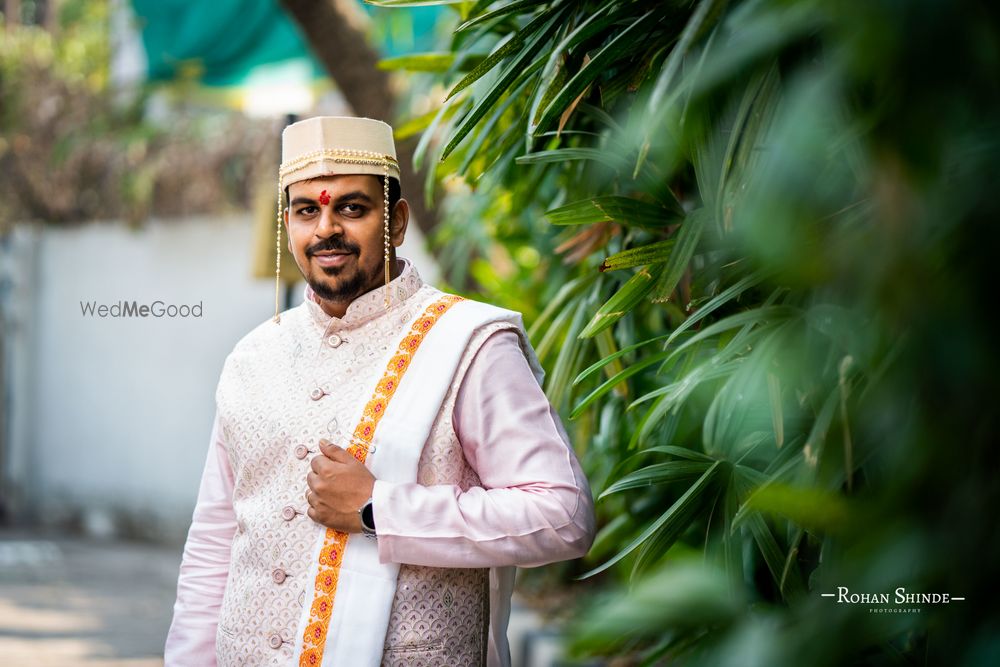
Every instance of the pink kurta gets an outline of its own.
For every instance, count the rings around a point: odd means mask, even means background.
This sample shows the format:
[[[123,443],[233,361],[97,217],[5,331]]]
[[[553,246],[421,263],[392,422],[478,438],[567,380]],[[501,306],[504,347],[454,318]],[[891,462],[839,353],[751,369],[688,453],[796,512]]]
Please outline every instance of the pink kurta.
[[[380,560],[433,568],[491,568],[489,600],[490,638],[487,662],[492,665],[509,664],[506,630],[515,565],[528,567],[583,556],[594,538],[593,504],[589,487],[559,419],[532,374],[516,331],[500,327],[482,332],[453,396],[449,425],[460,444],[460,453],[474,483],[439,483],[428,443],[414,484],[376,481],[373,494]],[[234,472],[223,425],[217,412],[196,506],[181,566],[175,610],[165,649],[166,666],[215,665],[219,617],[234,555],[231,547],[239,526],[233,500],[239,470]],[[404,260],[403,275],[393,281],[396,293],[407,297],[423,285],[411,264]],[[382,301],[383,287],[360,297],[346,311],[344,323]],[[306,308],[321,322],[324,317],[308,287]],[[411,580],[401,571],[400,586]],[[266,664],[281,664],[273,656]]]

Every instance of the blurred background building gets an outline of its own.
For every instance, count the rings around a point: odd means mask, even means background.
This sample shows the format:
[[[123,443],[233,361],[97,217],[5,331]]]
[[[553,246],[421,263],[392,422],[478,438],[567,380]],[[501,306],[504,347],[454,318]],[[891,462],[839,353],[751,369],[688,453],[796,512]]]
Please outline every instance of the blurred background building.
[[[162,643],[169,623],[179,561],[209,443],[215,386],[226,355],[239,339],[272,314],[275,192],[281,129],[297,116],[368,114],[391,122],[396,98],[408,93],[373,66],[377,58],[425,47],[434,30],[437,8],[406,10],[373,22],[372,9],[353,1],[330,3],[320,17],[355,38],[338,47],[338,68],[355,90],[348,97],[312,51],[294,19],[276,0],[6,0],[0,7],[0,665],[161,665]],[[85,304],[124,302],[199,305],[199,318],[102,318],[83,314]],[[411,258],[427,281],[439,275],[418,224],[411,224],[401,255]],[[304,285],[286,248],[283,277],[285,307],[300,303]],[[404,178],[404,194],[420,198],[421,186]],[[359,97],[358,82],[372,78],[377,86]],[[347,97],[367,101],[360,114]]]
[[[225,357],[237,340],[270,315],[273,285],[274,194],[280,131],[287,121],[303,115],[354,113],[349,101],[312,54],[297,25],[277,1],[177,0],[8,2],[4,16],[4,117],[0,148],[5,176],[0,304],[4,358],[3,401],[0,405],[0,512],[8,522],[81,530],[97,536],[137,536],[175,543],[186,533],[209,438],[216,382]],[[379,57],[419,46],[431,38],[437,9],[397,13],[377,31],[361,3],[341,2],[334,7],[363,46]],[[84,316],[84,303],[155,302],[202,305],[200,318],[105,318]],[[401,254],[413,258],[426,280],[438,275],[418,225],[412,225]],[[303,283],[285,251],[286,307],[300,302]],[[351,47],[340,48],[342,67],[351,67]],[[394,102],[383,99],[386,121]]]

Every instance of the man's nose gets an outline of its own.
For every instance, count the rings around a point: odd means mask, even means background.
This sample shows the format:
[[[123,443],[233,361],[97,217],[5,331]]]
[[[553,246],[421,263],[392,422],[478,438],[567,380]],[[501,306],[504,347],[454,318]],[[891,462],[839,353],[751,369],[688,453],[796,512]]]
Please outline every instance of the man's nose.
[[[321,212],[315,235],[324,238],[343,233],[343,228],[338,218],[335,214],[332,206],[321,206]]]

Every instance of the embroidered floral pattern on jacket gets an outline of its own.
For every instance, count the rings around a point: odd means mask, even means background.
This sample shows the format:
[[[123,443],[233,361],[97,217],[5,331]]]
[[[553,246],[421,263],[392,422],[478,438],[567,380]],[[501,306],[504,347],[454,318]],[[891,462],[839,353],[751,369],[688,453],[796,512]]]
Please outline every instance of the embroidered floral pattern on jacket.
[[[359,462],[365,462],[375,430],[409,365],[410,361],[431,328],[448,309],[464,298],[454,295],[445,295],[431,304],[413,324],[410,332],[400,343],[397,351],[390,360],[382,378],[377,384],[374,394],[365,406],[362,417],[355,429],[351,444],[347,449]],[[299,665],[315,667],[321,664],[343,556],[349,537],[348,533],[327,528],[320,554],[310,617],[302,638],[303,648]]]
[[[444,293],[423,282],[413,265],[407,264],[391,286],[394,306],[386,312],[382,286],[354,300],[343,319],[329,318],[313,300],[306,285],[304,303],[283,313],[280,328],[268,320],[244,338],[229,356],[216,394],[221,432],[235,477],[233,508],[237,523],[217,630],[216,653],[219,667],[288,667],[299,662],[291,657],[301,645],[303,618],[320,615],[333,598],[315,596],[315,548],[326,528],[305,518],[304,477],[318,438],[336,439],[352,432],[386,365],[418,316]],[[385,639],[382,667],[483,667],[489,639],[490,569],[424,567],[402,564]],[[472,336],[421,453],[416,482],[422,485],[455,484],[464,492],[483,483],[466,458],[451,417],[464,376],[482,344],[500,329],[517,329],[509,322],[481,326]],[[308,396],[317,383],[327,394],[318,402]],[[335,347],[326,341],[332,332],[342,336],[345,342]],[[275,567],[288,574],[280,584],[272,578]],[[450,590],[455,604],[446,608],[441,594]]]

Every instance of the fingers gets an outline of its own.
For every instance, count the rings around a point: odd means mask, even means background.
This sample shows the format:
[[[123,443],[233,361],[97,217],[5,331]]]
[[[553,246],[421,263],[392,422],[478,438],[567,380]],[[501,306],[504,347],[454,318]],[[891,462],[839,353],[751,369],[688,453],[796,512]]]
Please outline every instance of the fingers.
[[[319,442],[319,446],[322,453],[328,458],[335,461],[344,462],[348,458],[354,458],[340,447],[331,443],[325,439],[321,439]]]
[[[350,453],[322,438],[318,443],[323,455],[314,456],[310,462],[310,468],[305,477],[307,487],[303,495],[307,504],[305,514],[314,522],[337,530],[352,531],[356,532],[357,513],[354,509],[346,513],[338,509],[345,504],[344,489],[356,487],[358,470],[350,466],[357,466],[370,478],[370,473]]]
[[[314,473],[307,474],[307,481],[308,487],[304,493],[305,499],[308,504],[306,514],[312,519],[319,522],[323,506],[320,496],[315,487],[320,480]]]
[[[311,459],[310,464],[312,471],[320,475],[327,476],[335,473],[335,468],[337,464],[341,464],[348,463],[354,460],[353,456],[337,446],[327,443],[325,446],[321,441],[322,456],[315,456]]]
[[[318,474],[322,472],[325,467],[329,466],[330,462],[325,456],[314,456],[310,462],[310,467],[313,473]]]

